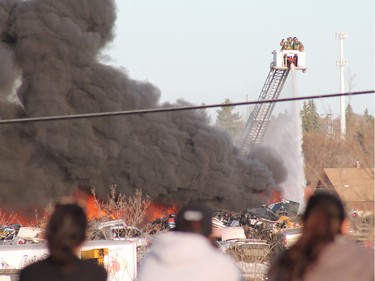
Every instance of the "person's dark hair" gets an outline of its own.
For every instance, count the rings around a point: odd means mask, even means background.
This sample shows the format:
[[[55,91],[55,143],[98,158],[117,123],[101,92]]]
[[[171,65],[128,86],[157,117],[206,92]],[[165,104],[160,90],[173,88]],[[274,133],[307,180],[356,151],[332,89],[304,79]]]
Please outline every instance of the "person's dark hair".
[[[46,238],[51,258],[55,261],[61,263],[69,263],[75,255],[74,250],[85,241],[87,222],[87,218],[84,210],[76,204],[57,204],[49,220],[46,230]]]
[[[211,234],[212,230],[212,212],[208,208],[201,204],[197,202],[190,202],[190,203],[181,208],[178,213],[176,219],[176,231],[195,233],[201,234],[207,237]]]
[[[307,270],[315,264],[323,249],[334,240],[337,235],[341,233],[342,224],[346,216],[344,207],[340,199],[336,196],[330,193],[324,192],[319,192],[311,196],[309,200],[305,211],[303,215],[303,232],[299,240],[288,250],[283,254],[275,267],[271,267],[270,275],[283,275],[283,278],[276,280],[302,280]]]

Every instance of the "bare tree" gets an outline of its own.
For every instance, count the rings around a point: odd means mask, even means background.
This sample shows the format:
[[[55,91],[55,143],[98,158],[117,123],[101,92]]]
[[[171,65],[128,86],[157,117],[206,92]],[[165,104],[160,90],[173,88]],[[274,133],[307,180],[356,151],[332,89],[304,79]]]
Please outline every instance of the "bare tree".
[[[16,221],[16,216],[12,211],[10,214],[6,213],[2,210],[0,208],[0,225],[10,225],[15,223]]]
[[[144,221],[147,209],[151,202],[150,197],[143,198],[142,190],[136,190],[134,196],[126,196],[122,194],[117,192],[115,184],[110,187],[110,192],[107,196],[107,200],[103,202],[96,199],[97,208],[102,211],[102,216],[98,219],[102,221],[117,219],[123,219],[127,225],[132,226],[140,226]],[[94,196],[95,194],[95,190],[92,190]]]

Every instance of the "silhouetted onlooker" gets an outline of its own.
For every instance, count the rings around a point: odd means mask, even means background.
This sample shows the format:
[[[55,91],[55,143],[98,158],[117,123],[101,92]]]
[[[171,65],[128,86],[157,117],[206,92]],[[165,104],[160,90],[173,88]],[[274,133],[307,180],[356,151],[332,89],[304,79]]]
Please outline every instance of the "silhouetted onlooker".
[[[243,280],[242,274],[232,258],[221,253],[218,249],[214,248],[211,242],[208,238],[212,231],[211,212],[205,207],[197,203],[190,203],[182,208],[177,215],[175,231],[160,234],[153,243],[150,253],[144,259],[141,263],[137,281],[206,281],[210,280],[221,281],[238,281]]]
[[[340,199],[332,194],[319,192],[313,195],[310,198],[303,216],[303,233],[299,240],[290,248],[274,261],[270,268],[268,275],[269,281],[326,281],[330,280],[351,281],[355,280],[368,281],[374,280],[374,251],[363,248],[354,241],[348,239],[343,236],[344,232],[346,215],[344,207]]]
[[[104,268],[91,262],[78,259],[79,250],[85,239],[87,224],[87,219],[84,210],[79,206],[75,204],[57,204],[46,228],[46,238],[50,256],[43,260],[30,265],[21,270],[20,275],[20,281],[49,281],[53,280],[60,281],[105,281],[107,278],[107,273]]]

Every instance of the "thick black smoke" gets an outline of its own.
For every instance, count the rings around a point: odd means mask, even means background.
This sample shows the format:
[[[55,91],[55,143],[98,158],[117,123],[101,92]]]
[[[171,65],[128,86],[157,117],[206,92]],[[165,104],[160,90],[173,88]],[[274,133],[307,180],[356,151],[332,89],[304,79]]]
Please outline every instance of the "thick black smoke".
[[[163,203],[181,203],[193,198],[208,202],[213,206],[236,209],[242,209],[262,204],[271,196],[272,190],[280,190],[268,165],[258,158],[248,159],[243,158],[227,136],[209,125],[206,116],[199,111],[179,112],[33,123],[0,125],[0,197],[3,204],[14,206],[25,206],[42,205],[71,192],[78,185],[93,186],[99,195],[107,195],[110,185],[116,184],[120,192],[127,195],[133,194],[135,189],[142,189],[144,193]],[[90,113],[153,108],[164,105],[159,104],[160,91],[151,84],[132,80],[123,72],[99,62],[97,58],[104,46],[113,39],[113,31],[116,15],[114,0],[0,0],[0,118],[4,119]],[[173,106],[186,104],[182,101]]]

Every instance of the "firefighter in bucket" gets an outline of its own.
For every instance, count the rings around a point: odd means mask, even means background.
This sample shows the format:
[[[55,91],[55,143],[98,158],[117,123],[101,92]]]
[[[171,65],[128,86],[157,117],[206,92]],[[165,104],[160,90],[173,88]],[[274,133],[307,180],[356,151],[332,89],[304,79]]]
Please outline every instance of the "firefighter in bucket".
[[[303,52],[304,48],[303,44],[299,41],[297,37],[288,37],[287,40],[282,39],[280,43],[281,47],[281,52],[282,50],[284,54],[283,57],[283,65],[289,68],[293,63],[297,68],[298,66],[298,52]],[[294,51],[299,51],[297,52],[292,52],[288,53],[289,50]]]

